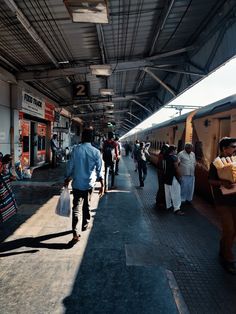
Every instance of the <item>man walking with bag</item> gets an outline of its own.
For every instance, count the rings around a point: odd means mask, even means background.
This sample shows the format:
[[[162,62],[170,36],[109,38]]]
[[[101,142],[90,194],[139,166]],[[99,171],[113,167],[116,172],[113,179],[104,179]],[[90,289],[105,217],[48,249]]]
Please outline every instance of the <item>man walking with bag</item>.
[[[67,186],[72,178],[73,199],[72,216],[72,225],[73,237],[69,244],[73,245],[78,242],[80,237],[78,223],[82,214],[82,231],[86,230],[90,219],[89,206],[93,190],[96,180],[100,181],[101,185],[99,193],[102,197],[104,190],[102,167],[102,160],[101,156],[100,151],[91,144],[93,137],[93,130],[89,128],[83,130],[82,135],[82,143],[75,146],[71,154],[70,160],[68,161],[67,168],[66,178],[64,182],[64,186]]]

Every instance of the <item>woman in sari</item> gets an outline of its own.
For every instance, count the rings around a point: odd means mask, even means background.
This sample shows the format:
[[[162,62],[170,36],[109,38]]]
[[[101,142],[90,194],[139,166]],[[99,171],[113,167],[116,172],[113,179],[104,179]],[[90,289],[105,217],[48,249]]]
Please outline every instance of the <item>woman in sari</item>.
[[[12,189],[10,183],[15,178],[9,173],[8,166],[9,162],[7,157],[4,160],[5,155],[4,157],[0,159],[0,222],[4,222],[11,217],[17,212],[17,206]]]

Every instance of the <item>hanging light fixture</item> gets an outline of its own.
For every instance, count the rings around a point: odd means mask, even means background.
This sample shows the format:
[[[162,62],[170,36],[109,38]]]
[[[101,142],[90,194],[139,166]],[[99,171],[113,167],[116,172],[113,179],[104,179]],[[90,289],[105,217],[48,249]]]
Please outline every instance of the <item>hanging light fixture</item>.
[[[108,14],[107,1],[105,0],[64,0],[64,3],[71,17],[73,22],[99,23],[108,23]]]
[[[92,74],[94,75],[101,76],[110,76],[112,74],[112,70],[111,65],[107,64],[103,64],[105,65],[90,65],[90,69]]]
[[[113,89],[101,89],[103,88],[99,89],[100,95],[105,96],[110,96],[114,95],[114,93]]]

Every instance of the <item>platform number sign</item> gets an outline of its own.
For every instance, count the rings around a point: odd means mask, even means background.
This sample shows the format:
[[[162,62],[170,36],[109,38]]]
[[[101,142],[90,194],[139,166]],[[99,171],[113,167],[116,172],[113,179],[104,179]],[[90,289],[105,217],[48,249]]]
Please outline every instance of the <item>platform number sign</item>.
[[[73,98],[76,99],[86,98],[89,97],[90,90],[90,86],[89,82],[79,82],[73,85]]]

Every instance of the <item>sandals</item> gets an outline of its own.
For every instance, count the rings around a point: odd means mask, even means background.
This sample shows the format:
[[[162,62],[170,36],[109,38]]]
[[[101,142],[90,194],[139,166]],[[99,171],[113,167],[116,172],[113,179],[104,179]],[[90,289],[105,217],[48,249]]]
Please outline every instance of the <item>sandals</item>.
[[[175,210],[174,213],[176,215],[180,215],[181,216],[186,214],[180,209],[177,210]]]

